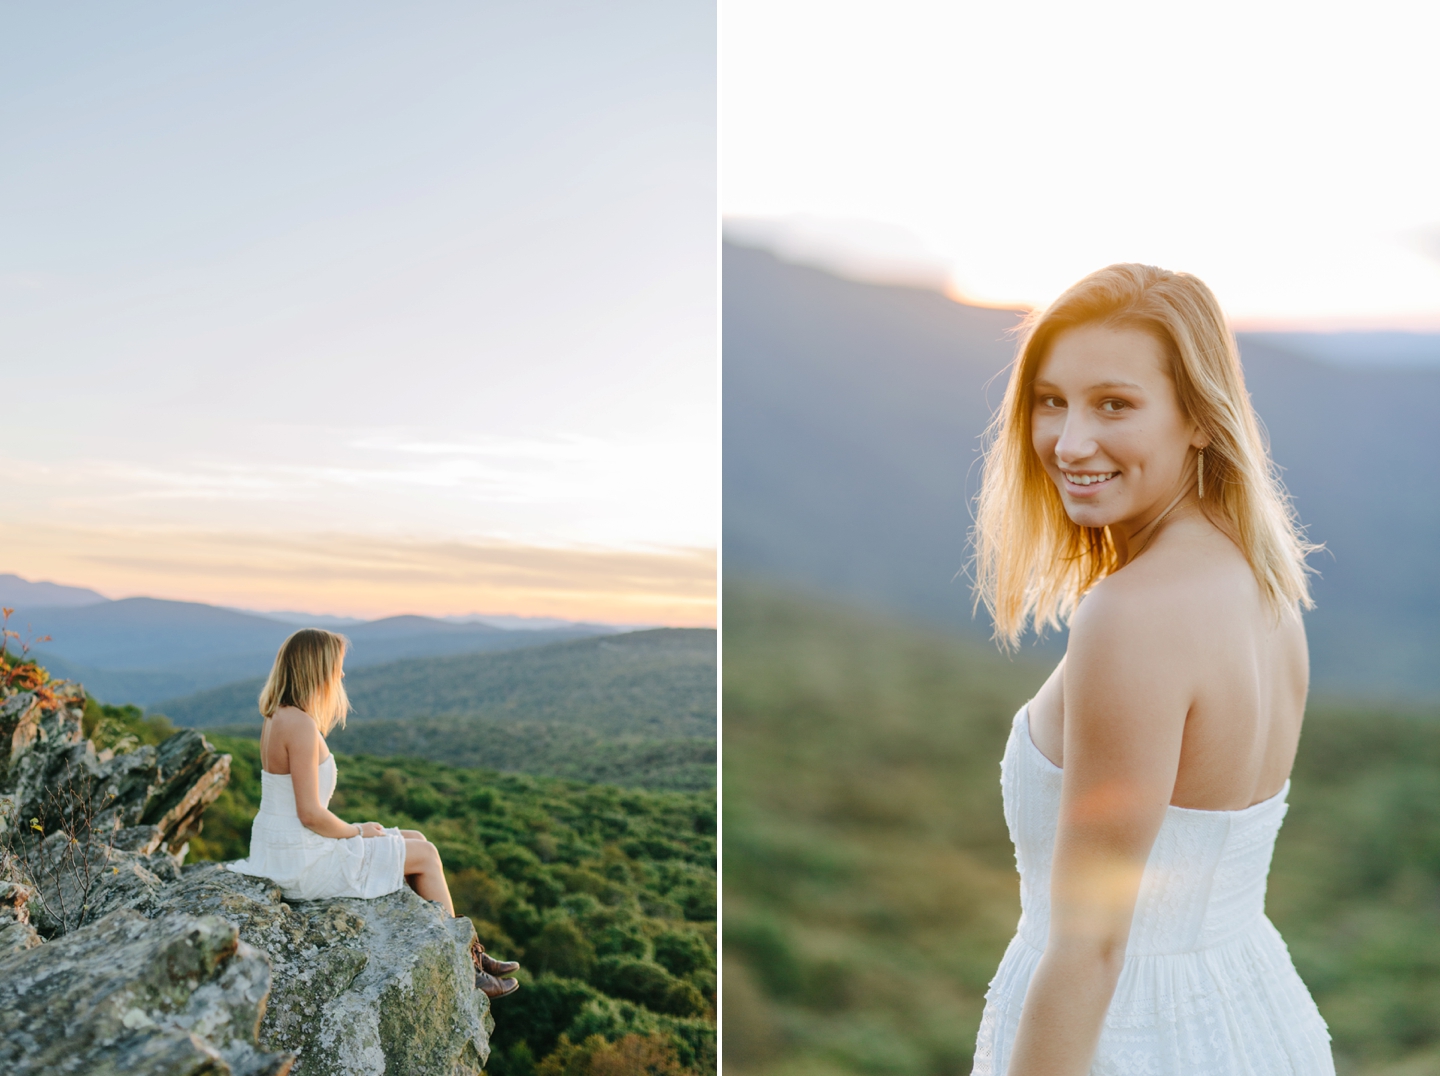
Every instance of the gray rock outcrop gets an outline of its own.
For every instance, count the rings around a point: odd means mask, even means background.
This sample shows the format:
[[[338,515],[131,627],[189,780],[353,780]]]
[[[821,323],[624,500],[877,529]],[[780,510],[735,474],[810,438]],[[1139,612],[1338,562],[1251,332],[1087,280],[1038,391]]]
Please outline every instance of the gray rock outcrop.
[[[23,834],[34,819],[47,834],[63,829],[111,834],[120,847],[149,854],[162,847],[177,855],[191,836],[199,832],[203,811],[223,790],[229,778],[230,756],[216,752],[198,731],[180,730],[157,747],[148,745],[120,755],[97,751],[82,731],[85,698],[78,686],[59,682],[39,691],[22,691],[0,701],[0,833],[17,826]]]
[[[175,913],[150,921],[134,911],[120,910],[59,939],[0,958],[0,1070],[18,1076],[46,1073],[128,1074],[135,1073],[230,1073],[236,1076],[282,1076],[292,1070],[293,1055],[256,1049],[256,1031],[270,985],[271,971],[265,956],[239,940],[236,925],[219,917]]]
[[[27,950],[43,943],[30,921],[28,903],[34,892],[30,887],[16,881],[0,880],[0,957],[14,952]]]
[[[0,694],[0,1057],[0,1071],[17,1074],[61,1072],[236,1076],[478,1076],[489,1055],[490,1000],[474,988],[469,949],[474,927],[405,888],[381,898],[287,903],[273,884],[209,863],[182,865],[188,839],[200,830],[202,811],[226,786],[230,760],[191,729],[122,755],[98,752],[82,733],[84,695],[75,685],[49,684],[43,691]]]

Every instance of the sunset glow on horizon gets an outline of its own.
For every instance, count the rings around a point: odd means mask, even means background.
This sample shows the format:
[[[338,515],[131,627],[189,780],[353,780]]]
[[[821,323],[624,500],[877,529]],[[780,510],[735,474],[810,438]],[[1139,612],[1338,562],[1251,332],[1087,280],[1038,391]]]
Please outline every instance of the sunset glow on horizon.
[[[342,534],[295,536],[165,531],[158,543],[156,533],[120,528],[77,533],[74,528],[0,525],[0,540],[11,563],[34,565],[29,578],[95,590],[108,598],[147,597],[204,603],[258,611],[282,609],[369,619],[406,614],[440,617],[472,615],[543,617],[621,625],[716,626],[714,549],[639,551],[375,539]]]

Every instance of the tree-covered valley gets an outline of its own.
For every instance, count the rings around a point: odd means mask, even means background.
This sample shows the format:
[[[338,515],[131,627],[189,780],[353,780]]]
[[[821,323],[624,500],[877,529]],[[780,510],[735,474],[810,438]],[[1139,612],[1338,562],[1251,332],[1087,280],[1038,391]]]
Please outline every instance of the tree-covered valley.
[[[470,916],[488,952],[522,962],[520,991],[497,1002],[488,1071],[499,1076],[595,1076],[634,1071],[670,1076],[716,1071],[716,824],[712,738],[662,741],[628,733],[617,702],[678,665],[683,671],[637,709],[642,717],[671,712],[675,723],[703,721],[707,704],[713,716],[713,642],[709,699],[704,698],[705,656],[682,634],[677,654],[655,656],[673,641],[600,653],[598,667],[561,652],[562,678],[549,654],[551,710],[525,706],[519,681],[506,680],[512,715],[550,718],[495,723],[513,753],[499,757],[514,770],[588,759],[586,774],[607,773],[616,780],[602,783],[442,763],[424,758],[352,754],[343,731],[332,732],[340,778],[330,807],[342,817],[422,830],[441,850],[458,914]],[[261,799],[257,740],[205,729],[212,744],[231,755],[229,784],[205,814],[203,832],[190,843],[189,860],[234,860],[247,854],[250,824]],[[170,718],[129,705],[107,705],[89,700],[84,730],[98,748],[124,751],[160,742],[174,730]],[[464,733],[476,719],[453,714],[431,720],[459,731],[435,754],[469,763],[478,755]],[[577,692],[589,699],[589,715],[612,714],[609,724],[555,719]],[[614,671],[616,653],[631,671],[643,668],[638,682]],[[412,737],[425,721],[373,722],[402,728]],[[524,751],[536,742],[555,744],[549,754]],[[449,691],[460,677],[430,679]],[[588,695],[579,686],[588,674],[592,683]],[[680,771],[690,787],[675,788]],[[362,720],[350,732],[372,727]]]

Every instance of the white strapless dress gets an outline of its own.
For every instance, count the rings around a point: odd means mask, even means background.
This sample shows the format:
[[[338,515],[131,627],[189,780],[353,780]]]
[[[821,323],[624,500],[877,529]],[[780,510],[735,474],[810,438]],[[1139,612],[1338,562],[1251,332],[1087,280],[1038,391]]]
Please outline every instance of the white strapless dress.
[[[249,858],[224,865],[239,873],[267,878],[279,884],[287,900],[313,900],[340,897],[374,898],[396,890],[404,885],[405,840],[398,829],[388,827],[381,837],[327,838],[303,825],[297,814],[292,777],[262,771],[262,800],[253,823]],[[319,765],[320,801],[327,808],[336,786],[337,774],[333,753]]]
[[[1275,840],[1287,809],[1288,782],[1276,796],[1242,810],[1213,812],[1169,806],[1144,870],[1123,966],[1089,1074],[1099,1076],[1334,1076],[1328,1029],[1294,967],[1282,938],[1263,913],[1266,884]],[[1033,743],[1025,707],[1016,716],[1001,766],[1004,809],[1020,872],[1022,914],[1015,934],[988,989],[976,1050],[974,1076],[1002,1076],[1007,1070],[1026,992],[1048,937],[1050,872],[1058,818],[1062,773]]]

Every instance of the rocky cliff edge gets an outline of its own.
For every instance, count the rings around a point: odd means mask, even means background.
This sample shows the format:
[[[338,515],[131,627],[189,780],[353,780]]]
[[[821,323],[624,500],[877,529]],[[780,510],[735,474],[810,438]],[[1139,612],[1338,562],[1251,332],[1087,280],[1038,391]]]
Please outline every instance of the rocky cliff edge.
[[[193,729],[119,755],[97,750],[83,734],[84,693],[76,684],[39,682],[24,690],[0,686],[0,1070],[13,1074],[78,1072],[135,1076],[370,1076],[478,1076],[489,1055],[489,1000],[475,988],[468,950],[474,927],[405,889],[378,899],[286,903],[277,887],[211,863],[183,864],[189,838],[200,831],[203,811],[226,787],[230,762]]]

